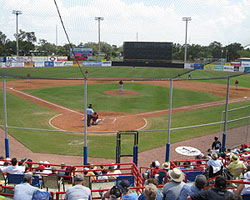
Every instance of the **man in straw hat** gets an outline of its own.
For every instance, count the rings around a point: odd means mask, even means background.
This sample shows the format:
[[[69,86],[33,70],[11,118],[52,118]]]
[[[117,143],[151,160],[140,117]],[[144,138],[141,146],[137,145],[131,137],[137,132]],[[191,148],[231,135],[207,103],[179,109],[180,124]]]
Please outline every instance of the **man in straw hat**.
[[[172,200],[177,200],[180,194],[181,190],[185,183],[183,182],[184,178],[184,173],[178,168],[174,168],[174,169],[169,171],[168,173],[170,180],[171,181],[164,185],[163,190],[162,192],[165,200],[171,199]]]
[[[222,176],[220,176],[215,179],[215,187],[210,189],[204,190],[197,193],[191,195],[187,197],[187,200],[223,200],[232,193],[226,190],[227,183],[225,178]]]

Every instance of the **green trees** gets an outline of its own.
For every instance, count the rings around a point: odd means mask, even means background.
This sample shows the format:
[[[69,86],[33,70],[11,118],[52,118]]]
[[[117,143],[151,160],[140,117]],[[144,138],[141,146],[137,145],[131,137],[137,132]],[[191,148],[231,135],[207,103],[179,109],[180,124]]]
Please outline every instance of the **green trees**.
[[[223,47],[221,43],[217,41],[212,41],[208,46],[204,46],[197,44],[189,44],[187,53],[188,57],[188,61],[201,61],[206,58],[227,58],[227,61],[231,61],[237,58],[242,57],[250,57],[250,49],[246,49],[239,43],[232,43]],[[57,46],[53,43],[51,43],[44,39],[37,40],[34,32],[27,32],[20,29],[18,34],[19,42],[19,48],[20,52],[19,55],[24,56],[34,55],[39,56],[59,55],[60,56],[69,56],[70,49],[70,45],[66,44],[61,46]],[[123,46],[118,47],[117,45],[111,45],[105,42],[101,42],[101,52],[105,59],[110,60],[119,60],[119,57],[123,55]],[[16,40],[10,41],[4,33],[0,31],[0,56],[5,56],[16,55]],[[173,60],[178,60],[182,62],[184,57],[184,45],[177,43],[173,43],[173,49],[172,54]],[[77,45],[71,44],[72,47],[79,47],[92,48],[94,57],[98,55],[99,47],[98,43],[92,42],[82,43],[82,42]]]

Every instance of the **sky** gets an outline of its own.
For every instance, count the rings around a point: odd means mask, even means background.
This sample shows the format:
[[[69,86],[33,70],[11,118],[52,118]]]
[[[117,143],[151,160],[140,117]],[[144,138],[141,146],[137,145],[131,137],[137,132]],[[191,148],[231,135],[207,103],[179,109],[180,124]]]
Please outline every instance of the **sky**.
[[[181,19],[184,17],[191,17],[191,21],[188,22],[187,35],[187,43],[192,44],[208,45],[214,41],[220,42],[224,46],[236,42],[244,46],[250,44],[250,0],[56,0],[64,23],[71,42],[75,44],[91,42],[98,42],[98,23],[94,17],[102,17],[105,19],[100,22],[100,33],[101,41],[114,45],[120,46],[126,41],[139,41],[170,42],[184,44],[185,42],[186,22]],[[19,10],[23,12],[18,18],[18,23],[19,29],[28,32],[35,32],[37,39],[44,39],[51,43],[56,43],[56,37],[58,46],[68,43],[64,32],[53,0],[0,0],[0,31],[4,33],[11,40],[15,40],[14,35],[16,31],[16,16],[11,12],[14,10]]]

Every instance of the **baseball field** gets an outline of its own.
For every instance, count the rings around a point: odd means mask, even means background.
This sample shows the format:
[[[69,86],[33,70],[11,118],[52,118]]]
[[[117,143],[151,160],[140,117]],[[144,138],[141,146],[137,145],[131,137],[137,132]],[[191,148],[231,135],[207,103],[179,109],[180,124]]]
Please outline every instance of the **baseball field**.
[[[82,155],[84,140],[84,122],[82,121],[84,109],[84,81],[79,79],[83,78],[83,72],[88,71],[87,90],[88,98],[87,103],[92,103],[95,111],[99,113],[101,120],[99,125],[88,127],[87,140],[89,157],[115,158],[116,136],[115,132],[123,130],[139,130],[139,152],[166,145],[167,139],[169,96],[169,83],[166,79],[180,76],[178,80],[173,81],[173,112],[171,122],[171,128],[183,127],[220,121],[222,112],[225,108],[227,76],[237,76],[230,78],[230,100],[229,109],[249,105],[250,89],[250,74],[242,74],[235,72],[191,71],[192,80],[186,80],[188,70],[182,69],[149,68],[113,67],[89,67],[81,69],[74,67],[52,68],[22,68],[0,69],[0,76],[9,76],[6,83],[7,95],[8,133],[34,152],[69,155]],[[188,129],[175,130],[171,131],[171,143],[182,141],[192,138],[215,133],[220,131],[221,125],[213,125]],[[122,139],[122,153],[132,153],[133,138],[127,136]],[[249,115],[249,109],[229,115],[229,119]],[[246,125],[249,120],[240,120],[242,121],[228,125],[229,129]],[[120,92],[118,83],[120,79],[124,80],[124,91]],[[4,114],[2,108],[0,114],[0,125],[4,125]],[[237,78],[240,88],[235,90],[234,83]],[[200,78],[211,78],[225,77],[220,79],[194,80]],[[2,83],[1,85],[0,99],[3,100]],[[32,80],[25,80],[29,72]],[[46,130],[63,130],[60,132],[51,132]],[[3,101],[1,100],[0,105],[3,109]],[[23,131],[22,127],[29,128]],[[76,132],[64,132],[66,131],[78,131]]]

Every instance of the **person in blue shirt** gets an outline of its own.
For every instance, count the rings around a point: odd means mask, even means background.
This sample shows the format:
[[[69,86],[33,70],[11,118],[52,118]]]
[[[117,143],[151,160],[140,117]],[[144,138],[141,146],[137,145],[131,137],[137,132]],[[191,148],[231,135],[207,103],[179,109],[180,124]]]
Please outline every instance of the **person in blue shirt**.
[[[154,184],[158,189],[158,182],[155,178],[151,178],[147,180],[146,179],[146,183],[145,181],[146,186],[150,184]],[[163,200],[163,195],[161,191],[162,190],[157,189],[157,193],[156,200]],[[138,200],[146,200],[145,192],[144,192],[139,196]]]
[[[138,197],[136,193],[131,193],[129,192],[130,182],[127,180],[122,180],[118,182],[118,186],[122,189],[122,199],[125,200],[138,200]]]
[[[206,186],[207,182],[207,180],[205,176],[203,175],[197,175],[195,179],[195,183],[192,185],[186,184],[183,186],[178,200],[186,200],[189,195],[196,193],[200,191]]]

